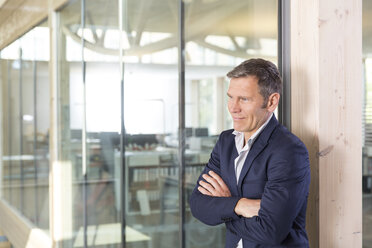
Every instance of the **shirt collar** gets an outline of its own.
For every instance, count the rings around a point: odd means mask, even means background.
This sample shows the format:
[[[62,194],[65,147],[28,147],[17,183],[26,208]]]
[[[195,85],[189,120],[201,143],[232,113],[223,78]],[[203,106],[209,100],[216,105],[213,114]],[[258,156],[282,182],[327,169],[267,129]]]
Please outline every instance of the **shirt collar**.
[[[250,148],[258,136],[263,130],[267,125],[271,119],[273,115],[273,112],[270,116],[262,126],[250,137],[246,145],[244,146],[244,150]],[[237,147],[237,148],[240,147],[240,148],[238,151],[241,149],[243,149],[242,145],[244,141],[244,133],[239,131],[234,130],[233,133],[236,136],[235,139]],[[239,142],[239,146],[238,144]]]

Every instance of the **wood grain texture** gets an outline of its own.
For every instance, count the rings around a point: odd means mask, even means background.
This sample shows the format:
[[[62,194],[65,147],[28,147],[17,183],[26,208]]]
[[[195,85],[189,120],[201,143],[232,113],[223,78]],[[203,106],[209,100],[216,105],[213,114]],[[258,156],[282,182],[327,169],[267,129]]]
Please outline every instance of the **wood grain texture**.
[[[11,0],[6,1],[6,0],[1,4],[0,13],[0,23],[4,23],[4,21],[10,17],[13,13],[24,1],[25,0],[15,0],[9,1]]]
[[[319,183],[319,161],[316,155],[319,150],[319,141],[318,137],[319,127],[319,121],[318,117],[319,113],[319,84],[317,83],[319,76],[319,69],[317,65],[319,58],[319,41],[318,33],[313,30],[317,30],[318,25],[317,21],[318,9],[317,1],[291,1],[291,100],[292,132],[298,136],[304,142],[308,149],[311,167],[311,177],[310,194],[308,199],[307,222],[307,229],[311,247],[319,247]]]
[[[362,134],[362,101],[362,14],[361,1],[334,0],[326,1],[317,0],[315,1],[291,1],[291,73],[292,99],[292,131],[304,141],[309,150],[312,174],[311,192],[309,198],[307,222],[307,227],[312,247],[362,247],[362,194],[361,190]]]
[[[5,11],[7,14],[7,18],[1,22],[0,27],[0,34],[1,32],[0,41],[0,50],[12,42],[25,33],[44,19],[47,18],[48,12],[48,4],[47,0],[26,0],[20,1],[20,0],[16,0],[17,2],[21,1],[18,6],[14,6],[15,9],[12,8],[8,10],[2,8],[1,11]]]
[[[10,0],[0,0],[0,8],[8,1]]]

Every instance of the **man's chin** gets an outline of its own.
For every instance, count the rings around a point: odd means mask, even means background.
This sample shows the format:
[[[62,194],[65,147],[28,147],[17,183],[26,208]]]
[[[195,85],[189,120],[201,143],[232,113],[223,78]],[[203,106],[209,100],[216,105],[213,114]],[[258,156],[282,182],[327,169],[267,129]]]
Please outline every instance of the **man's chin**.
[[[243,132],[243,129],[241,127],[237,126],[233,126],[234,130],[239,132]]]

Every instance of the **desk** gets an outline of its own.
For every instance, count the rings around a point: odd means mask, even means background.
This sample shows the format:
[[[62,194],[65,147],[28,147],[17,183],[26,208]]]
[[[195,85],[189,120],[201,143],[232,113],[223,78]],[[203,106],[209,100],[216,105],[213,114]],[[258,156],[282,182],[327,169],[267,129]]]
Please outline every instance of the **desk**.
[[[126,151],[125,156],[125,184],[123,188],[120,184],[119,176],[121,172],[120,163],[120,152],[115,152],[115,158],[114,175],[116,175],[115,192],[118,194],[121,190],[126,190],[125,195],[125,203],[126,215],[149,215],[152,213],[159,213],[162,211],[159,207],[161,182],[158,180],[162,177],[172,177],[177,178],[179,166],[178,161],[178,149],[159,147],[157,149],[149,151]],[[185,150],[185,154],[186,166],[185,171],[187,180],[188,178],[193,185],[210,157],[210,151]],[[117,209],[120,209],[120,196],[115,197]]]
[[[112,224],[92,225],[88,226],[87,231],[87,238],[88,246],[98,245],[117,244],[121,244],[121,234],[120,236],[121,228],[120,223],[110,223]],[[149,241],[150,237],[126,225],[126,242],[130,242]],[[84,247],[84,230],[82,226],[79,230],[73,246],[74,247]]]

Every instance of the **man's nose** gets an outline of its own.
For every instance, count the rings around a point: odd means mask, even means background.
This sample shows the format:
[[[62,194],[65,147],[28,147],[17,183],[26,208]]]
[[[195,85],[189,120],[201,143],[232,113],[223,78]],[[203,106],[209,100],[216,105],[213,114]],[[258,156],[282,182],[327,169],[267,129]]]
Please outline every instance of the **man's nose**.
[[[238,101],[231,101],[230,106],[230,111],[234,113],[239,112],[240,112],[240,108],[241,109]]]

